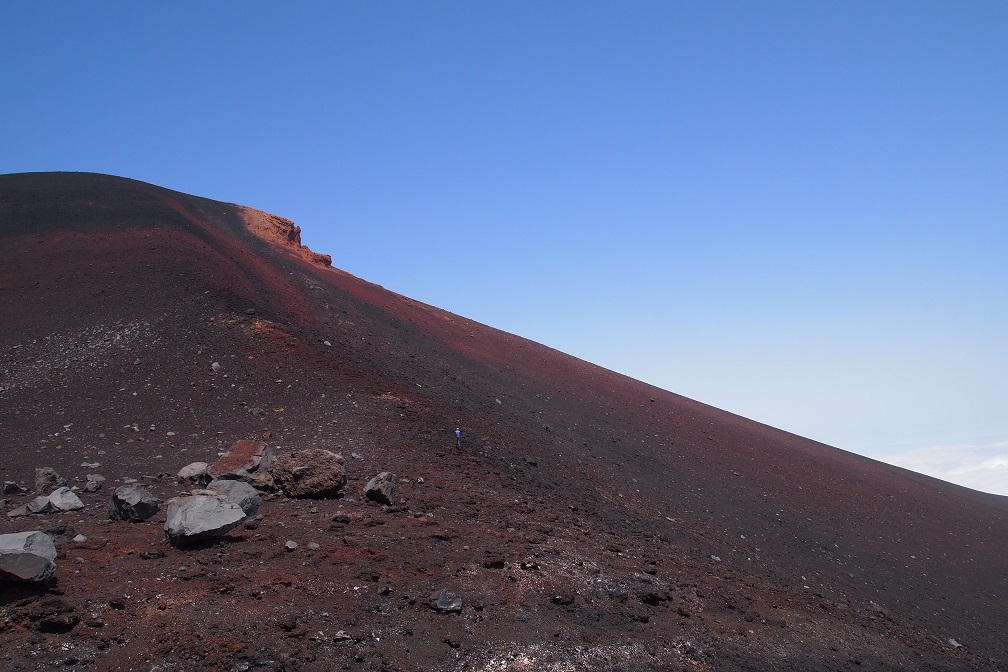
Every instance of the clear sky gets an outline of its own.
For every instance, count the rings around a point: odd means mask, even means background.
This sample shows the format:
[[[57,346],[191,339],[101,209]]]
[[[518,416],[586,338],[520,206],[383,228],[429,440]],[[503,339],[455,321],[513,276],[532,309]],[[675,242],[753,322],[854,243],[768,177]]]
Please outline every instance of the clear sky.
[[[295,220],[307,245],[333,256],[334,265],[383,286],[710,404],[811,438],[991,492],[1008,493],[1008,3],[1000,1],[826,2],[402,2],[7,2],[0,11],[0,172],[83,170],[127,176],[194,194],[254,206]]]

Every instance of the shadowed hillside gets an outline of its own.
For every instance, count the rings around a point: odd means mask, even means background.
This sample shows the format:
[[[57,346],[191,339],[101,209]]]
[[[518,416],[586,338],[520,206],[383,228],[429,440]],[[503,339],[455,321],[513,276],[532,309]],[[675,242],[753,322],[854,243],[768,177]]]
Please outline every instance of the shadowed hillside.
[[[90,669],[189,669],[702,670],[999,670],[1008,666],[1003,620],[1008,610],[1008,499],[979,493],[794,436],[659,389],[386,290],[329,266],[329,258],[302,247],[297,227],[282,218],[133,181],[87,173],[0,175],[0,472],[32,491],[36,467],[52,466],[72,484],[97,471],[108,479],[103,491],[80,494],[85,510],[1,519],[0,533],[43,529],[54,536],[59,553],[55,580],[42,586],[0,585],[0,643],[13,671],[68,664]],[[318,447],[344,454],[348,481],[341,498],[307,500],[267,494],[259,514],[218,541],[180,550],[164,541],[164,513],[138,525],[107,520],[110,491],[134,478],[166,500],[185,489],[174,477],[190,461],[212,462],[238,439],[262,439],[278,454]],[[398,475],[397,501],[383,506],[364,499],[360,490],[380,470]],[[448,588],[464,600],[460,614],[431,608],[430,595]],[[7,496],[6,511],[25,503],[31,494]]]

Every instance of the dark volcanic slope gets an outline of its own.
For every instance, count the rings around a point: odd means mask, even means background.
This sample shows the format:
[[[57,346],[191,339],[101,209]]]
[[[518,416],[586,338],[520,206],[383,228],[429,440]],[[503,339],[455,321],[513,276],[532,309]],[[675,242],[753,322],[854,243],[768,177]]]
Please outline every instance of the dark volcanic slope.
[[[57,664],[90,669],[455,669],[478,670],[669,669],[693,670],[1006,669],[1008,656],[1002,625],[1008,609],[1008,508],[1005,498],[984,495],[796,437],[638,382],[532,343],[391,293],[332,268],[300,244],[288,221],[129,180],[89,174],[29,174],[0,176],[0,469],[4,479],[32,485],[34,467],[51,465],[71,480],[98,471],[110,481],[141,477],[164,498],[178,491],[171,475],[190,461],[211,461],[235,439],[265,437],[278,452],[317,446],[354,454],[345,498],[312,502],[273,497],[262,504],[263,518],[206,547],[182,551],[164,543],[162,515],[138,526],[105,521],[108,491],[83,495],[86,511],[39,518],[1,518],[0,532],[45,528],[58,536],[58,580],[43,589],[0,587],[0,643],[9,669],[44,669]],[[360,487],[384,468],[399,474],[401,505],[383,508],[362,502]],[[432,589],[451,588],[466,600],[461,615],[438,614],[425,605]],[[463,428],[463,446],[456,450],[452,430]],[[292,554],[282,549],[288,538],[301,544]]]

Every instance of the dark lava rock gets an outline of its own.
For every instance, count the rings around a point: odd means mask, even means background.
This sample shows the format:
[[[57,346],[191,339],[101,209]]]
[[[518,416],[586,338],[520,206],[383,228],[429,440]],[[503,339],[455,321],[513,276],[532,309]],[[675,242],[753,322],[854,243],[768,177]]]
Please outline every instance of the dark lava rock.
[[[109,518],[134,522],[141,522],[148,519],[157,513],[160,508],[160,501],[143,486],[138,484],[128,484],[115,489],[109,504]]]
[[[363,491],[365,496],[371,500],[383,504],[392,504],[395,496],[397,479],[395,474],[386,471],[380,473],[371,479],[365,486]]]

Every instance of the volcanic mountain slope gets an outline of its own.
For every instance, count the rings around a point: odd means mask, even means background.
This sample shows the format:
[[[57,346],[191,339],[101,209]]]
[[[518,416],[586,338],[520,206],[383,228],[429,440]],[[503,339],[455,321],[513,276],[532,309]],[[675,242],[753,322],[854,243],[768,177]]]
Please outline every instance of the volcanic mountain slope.
[[[43,586],[0,585],[0,650],[7,669],[202,669],[687,670],[995,670],[1008,668],[1008,502],[800,438],[653,387],[382,289],[329,266],[329,259],[301,246],[297,228],[282,218],[121,178],[72,173],[4,175],[0,179],[0,466],[4,479],[31,486],[35,467],[51,466],[74,483],[90,472],[106,475],[109,487],[136,477],[165,499],[179,492],[173,475],[190,461],[212,461],[236,439],[265,439],[277,453],[323,447],[346,455],[349,481],[340,500],[265,499],[257,519],[216,542],[179,550],[163,539],[164,513],[139,525],[107,520],[108,490],[82,494],[83,512],[0,519],[0,533],[43,529],[54,535],[59,553],[55,580]],[[383,469],[399,475],[398,502],[383,507],[362,498],[361,486]],[[446,587],[463,597],[461,614],[430,609],[430,594]],[[26,496],[7,496],[6,510],[23,503]]]

